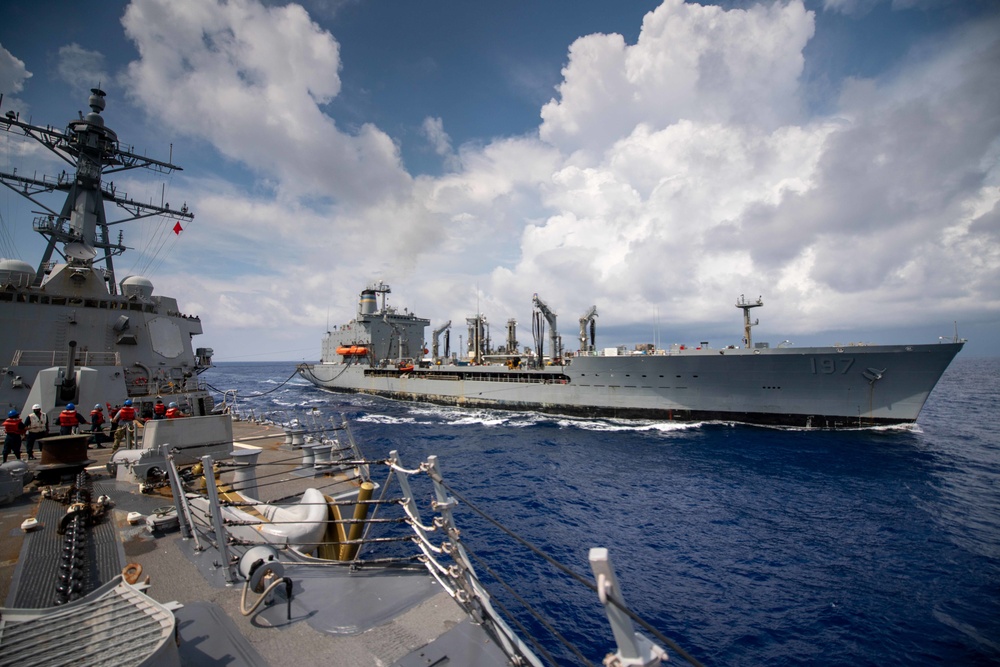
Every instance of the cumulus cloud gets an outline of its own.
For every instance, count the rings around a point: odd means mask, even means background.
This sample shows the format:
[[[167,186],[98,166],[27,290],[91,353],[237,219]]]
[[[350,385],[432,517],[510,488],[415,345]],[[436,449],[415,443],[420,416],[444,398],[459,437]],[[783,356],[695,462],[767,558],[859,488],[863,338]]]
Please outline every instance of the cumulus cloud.
[[[123,17],[123,25],[141,54],[128,68],[129,86],[134,97],[151,115],[164,121],[173,131],[188,133],[211,142],[221,153],[277,180],[277,189],[294,197],[322,191],[349,206],[373,202],[407,186],[409,177],[401,167],[397,148],[389,136],[369,123],[350,133],[341,130],[320,108],[341,92],[339,46],[332,36],[312,21],[302,6],[266,7],[255,2],[188,2],[161,0],[134,0]]]
[[[25,111],[23,103],[15,98],[10,97],[10,93],[18,93],[22,91],[26,80],[33,76],[27,69],[25,63],[16,57],[0,44],[0,89],[5,95],[5,105],[8,109],[12,108],[18,111]]]
[[[75,43],[60,47],[58,54],[57,72],[60,79],[67,84],[81,97],[85,99],[91,88],[104,86],[111,78],[106,70],[105,57],[101,52],[86,49]]]
[[[603,151],[642,122],[660,128],[681,120],[715,123],[752,124],[771,129],[799,116],[798,79],[804,65],[802,50],[814,31],[813,15],[799,3],[762,5],[727,11],[715,6],[686,5],[682,0],[668,0],[646,16],[636,45],[626,45],[621,35],[591,35],[577,39],[569,49],[569,62],[563,70],[564,79],[558,88],[560,98],[543,106],[540,136],[568,153],[577,150]]]
[[[322,111],[324,103],[340,93],[338,43],[299,7],[267,8],[251,2],[193,3],[135,0],[123,21],[141,56],[129,69],[140,104],[178,131],[194,132],[225,155],[275,179],[274,192],[199,194],[198,214],[240,230],[222,245],[267,248],[236,287],[222,275],[190,297],[208,313],[226,312],[224,326],[263,329],[278,317],[318,331],[332,303],[336,321],[352,316],[357,290],[376,276],[395,284],[400,300],[422,315],[460,322],[483,300],[493,321],[527,316],[535,291],[566,320],[597,303],[602,328],[650,321],[658,311],[677,325],[695,323],[740,337],[733,301],[738,294],[764,295],[770,328],[791,335],[869,323],[910,325],[922,316],[917,300],[949,322],[966,314],[998,311],[1000,188],[1000,28],[995,20],[967,27],[930,49],[914,53],[882,79],[846,81],[829,117],[810,117],[802,102],[805,47],[816,31],[816,16],[795,0],[727,10],[668,0],[646,16],[635,45],[616,34],[584,35],[570,45],[556,97],[543,106],[537,132],[454,147],[439,116],[424,120],[424,138],[448,161],[445,175],[410,177],[401,166],[393,138],[370,124],[347,133]],[[278,221],[292,241],[277,238]]]
[[[937,50],[912,59],[889,81],[847,81],[835,116],[803,119],[800,107],[802,50],[814,30],[813,15],[796,2],[729,11],[668,1],[646,17],[638,43],[629,46],[617,35],[587,36],[572,44],[559,98],[544,107],[540,137],[558,147],[567,160],[544,187],[547,205],[558,212],[527,229],[518,266],[497,273],[495,288],[523,290],[532,283],[579,311],[597,294],[605,301],[603,322],[645,318],[663,303],[682,321],[723,320],[733,295],[746,291],[776,297],[785,304],[769,312],[791,331],[839,328],[845,310],[897,322],[916,315],[906,312],[916,299],[934,299],[939,309],[959,310],[977,300],[995,310],[998,298],[987,286],[997,273],[994,233],[988,232],[998,196],[996,158],[1000,125],[1000,72],[996,23],[967,29]],[[982,269],[971,283],[958,275],[972,261]]]
[[[428,141],[431,147],[437,155],[443,158],[445,167],[450,170],[454,170],[458,168],[460,163],[456,156],[452,145],[452,141],[448,133],[444,130],[443,121],[440,117],[426,117],[422,125],[421,130]]]

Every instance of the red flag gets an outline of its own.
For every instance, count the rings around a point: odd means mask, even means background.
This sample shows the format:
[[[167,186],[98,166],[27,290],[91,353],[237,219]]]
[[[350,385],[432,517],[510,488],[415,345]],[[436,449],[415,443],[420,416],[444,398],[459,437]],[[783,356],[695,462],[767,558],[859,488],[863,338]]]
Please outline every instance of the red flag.
[[[179,221],[174,225],[173,230],[177,236],[178,235],[184,230]]]

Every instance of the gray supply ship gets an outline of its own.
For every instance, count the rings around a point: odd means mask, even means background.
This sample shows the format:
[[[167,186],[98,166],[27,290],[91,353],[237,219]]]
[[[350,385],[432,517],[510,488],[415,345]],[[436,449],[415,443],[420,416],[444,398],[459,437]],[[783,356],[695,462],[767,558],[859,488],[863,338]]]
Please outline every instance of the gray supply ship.
[[[121,232],[113,239],[110,226],[156,216],[179,222],[194,218],[185,205],[178,210],[165,203],[158,205],[135,201],[102,177],[140,168],[167,175],[180,167],[140,155],[122,145],[102,117],[106,93],[94,88],[89,99],[90,113],[70,121],[64,131],[23,122],[12,110],[0,117],[0,129],[12,136],[21,134],[43,146],[70,166],[55,178],[30,176],[16,172],[0,172],[0,182],[43,211],[33,222],[33,229],[48,241],[37,267],[15,258],[0,259],[0,409],[27,415],[34,404],[41,404],[52,425],[66,403],[78,404],[85,415],[96,404],[120,405],[131,398],[140,415],[149,415],[156,398],[177,403],[186,414],[205,415],[213,409],[212,396],[198,383],[198,374],[211,365],[212,349],[192,349],[192,338],[203,332],[199,317],[182,314],[175,299],[154,294],[152,282],[139,275],[127,276],[119,284],[113,260],[126,251]],[[59,209],[45,205],[46,195],[64,193],[65,201]],[[104,203],[115,203],[120,218],[108,220]]]
[[[914,423],[939,378],[966,342],[958,337],[932,344],[902,345],[854,345],[800,348],[752,342],[751,310],[764,304],[741,297],[735,305],[744,315],[744,345],[713,349],[706,344],[657,349],[648,344],[630,352],[624,348],[594,349],[596,306],[580,318],[580,352],[565,355],[555,313],[535,294],[532,322],[535,349],[518,347],[515,319],[507,322],[505,344],[492,347],[487,319],[481,314],[468,318],[468,342],[462,358],[449,353],[450,321],[432,331],[432,351],[428,357],[424,334],[431,321],[387,305],[388,286],[379,282],[362,290],[356,319],[325,334],[320,364],[300,364],[298,374],[321,388],[448,405],[545,412],[572,416],[689,421],[720,421],[798,427],[847,428]],[[439,355],[440,334],[445,334],[445,351]]]

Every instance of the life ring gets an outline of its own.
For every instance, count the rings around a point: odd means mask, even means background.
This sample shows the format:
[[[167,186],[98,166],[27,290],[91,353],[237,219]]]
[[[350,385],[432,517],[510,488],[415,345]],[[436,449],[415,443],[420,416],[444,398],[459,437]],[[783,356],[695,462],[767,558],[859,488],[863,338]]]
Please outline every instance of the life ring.
[[[125,582],[133,586],[138,581],[142,574],[142,566],[137,563],[129,563],[122,571],[122,576]]]
[[[143,377],[137,377],[133,382],[134,385],[139,386],[146,385],[148,381],[147,378]]]

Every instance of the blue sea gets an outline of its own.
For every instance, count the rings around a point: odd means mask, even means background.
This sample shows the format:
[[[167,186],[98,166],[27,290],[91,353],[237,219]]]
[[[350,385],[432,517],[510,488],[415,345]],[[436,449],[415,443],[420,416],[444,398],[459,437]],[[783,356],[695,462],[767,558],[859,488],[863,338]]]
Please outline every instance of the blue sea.
[[[449,486],[529,542],[587,578],[592,578],[587,558],[590,547],[608,547],[629,607],[705,665],[1000,665],[1000,439],[996,422],[1000,405],[1000,359],[957,358],[933,392],[916,426],[831,432],[781,429],[715,423],[693,424],[572,419],[526,413],[457,409],[324,392],[293,376],[295,363],[223,363],[201,376],[213,389],[237,389],[241,410],[284,420],[313,408],[347,417],[366,456],[377,458],[396,448],[409,468],[436,453]],[[615,644],[595,594],[528,553],[472,511],[457,512],[463,542],[598,666]],[[529,614],[518,610],[517,617],[561,665],[580,663]],[[508,608],[520,608],[511,594],[485,577],[492,594]],[[672,651],[670,664],[685,664]]]

